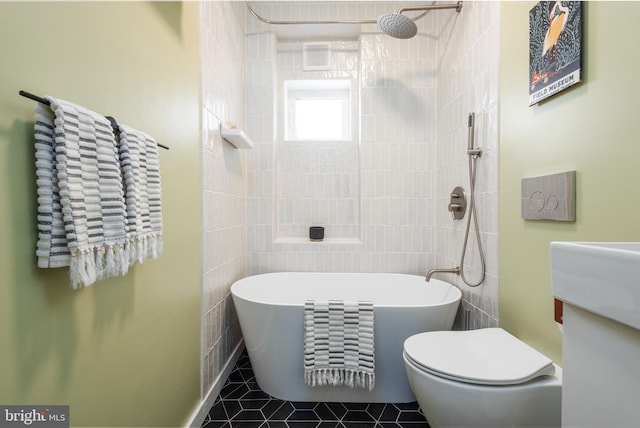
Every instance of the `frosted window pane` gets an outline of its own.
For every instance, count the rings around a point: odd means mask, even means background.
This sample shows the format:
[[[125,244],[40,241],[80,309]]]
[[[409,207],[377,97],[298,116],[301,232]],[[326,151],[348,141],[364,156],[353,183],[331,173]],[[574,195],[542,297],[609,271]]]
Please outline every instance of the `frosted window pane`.
[[[296,105],[297,139],[341,139],[343,136],[343,100],[320,100],[296,100],[295,107]]]

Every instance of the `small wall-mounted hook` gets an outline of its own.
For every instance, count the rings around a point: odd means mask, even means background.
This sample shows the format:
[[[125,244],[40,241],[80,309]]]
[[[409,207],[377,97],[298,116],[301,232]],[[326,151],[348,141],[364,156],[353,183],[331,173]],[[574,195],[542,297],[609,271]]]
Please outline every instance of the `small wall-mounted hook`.
[[[448,204],[448,208],[449,212],[451,212],[453,220],[458,220],[463,218],[465,214],[466,210],[466,198],[464,190],[462,187],[458,186],[459,187],[455,187],[450,196],[450,203]]]

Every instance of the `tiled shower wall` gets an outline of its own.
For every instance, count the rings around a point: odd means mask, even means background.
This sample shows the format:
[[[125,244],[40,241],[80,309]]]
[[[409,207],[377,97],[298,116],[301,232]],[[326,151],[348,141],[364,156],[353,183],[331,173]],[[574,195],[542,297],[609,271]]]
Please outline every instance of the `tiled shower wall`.
[[[245,35],[246,9],[243,2],[221,2],[205,1],[200,3],[201,13],[200,31],[201,57],[202,186],[203,215],[202,260],[201,385],[203,398],[215,383],[226,379],[217,379],[242,338],[229,291],[232,283],[248,274],[246,209],[247,201],[246,152],[235,148],[220,137],[219,128],[221,123],[231,122],[241,127],[245,127]]]
[[[359,234],[355,243],[328,239],[322,243],[311,243],[302,238],[304,227],[298,227],[299,242],[277,242],[277,224],[281,214],[279,181],[283,172],[277,162],[282,143],[277,136],[282,120],[277,114],[280,98],[275,86],[278,81],[277,41],[272,28],[248,16],[247,41],[248,127],[258,144],[248,158],[249,190],[249,253],[251,274],[275,271],[326,271],[401,272],[423,275],[428,269],[454,267],[459,265],[466,220],[453,222],[447,208],[449,194],[456,184],[469,190],[466,153],[468,112],[476,112],[476,142],[485,151],[478,162],[477,209],[487,267],[485,283],[477,288],[467,287],[457,276],[442,274],[436,276],[458,285],[463,291],[463,304],[456,325],[457,329],[496,326],[498,321],[497,238],[497,117],[499,2],[465,2],[461,14],[450,11],[433,12],[419,22],[419,34],[410,40],[398,40],[382,34],[374,25],[361,26],[359,69],[361,105],[359,168]],[[366,19],[397,10],[399,2],[304,3],[270,2],[254,4],[259,13],[269,19]],[[479,263],[477,247],[470,241],[465,271],[470,280],[477,278]],[[329,221],[324,225],[329,238],[335,224]]]
[[[350,81],[351,139],[344,141],[282,141],[282,127],[277,127],[276,146],[277,183],[275,187],[277,196],[275,230],[277,242],[308,242],[308,227],[330,225],[326,239],[355,240],[359,238],[359,129],[358,125],[359,107],[358,74],[359,44],[357,40],[327,40],[331,48],[328,71],[303,71],[303,42],[296,40],[280,40],[277,44],[277,64],[276,98],[282,100],[285,82],[296,80],[345,80]],[[278,114],[283,113],[277,108]]]
[[[435,276],[456,283],[463,292],[462,307],[455,328],[459,329],[493,327],[498,325],[498,90],[499,44],[499,21],[500,7],[498,2],[464,2],[463,11],[458,15],[447,13],[432,14],[436,20],[438,45],[437,68],[438,91],[437,102],[437,178],[435,267],[446,268],[459,265],[468,214],[463,220],[453,221],[447,209],[450,194],[455,186],[462,186],[469,198],[469,180],[467,148],[468,136],[468,113],[476,112],[476,147],[482,148],[483,152],[477,162],[476,205],[482,246],[485,254],[487,272],[484,283],[475,289],[465,285],[459,276],[444,274]],[[480,260],[473,227],[472,227],[467,250],[465,273],[470,282],[476,282],[480,274]]]
[[[435,227],[435,151],[436,53],[434,41],[435,28],[429,28],[427,20],[419,21],[420,35],[410,40],[401,41],[380,34],[375,25],[365,25],[360,36],[358,77],[360,96],[359,153],[356,157],[332,158],[332,162],[347,161],[357,168],[359,184],[355,190],[357,232],[344,235],[337,217],[324,219],[326,240],[320,244],[306,240],[306,229],[317,221],[310,215],[305,226],[300,226],[289,235],[295,239],[278,240],[278,224],[283,215],[304,219],[304,208],[293,208],[303,212],[283,213],[281,180],[287,171],[281,163],[283,146],[280,131],[282,122],[277,106],[282,102],[278,86],[282,65],[278,57],[277,41],[272,28],[249,16],[247,23],[247,128],[257,144],[248,157],[249,258],[251,274],[278,271],[328,271],[424,273],[428,263],[432,265]],[[252,4],[261,15],[270,19],[361,19],[397,10],[398,3],[364,3],[269,2]],[[320,179],[307,182],[307,194],[322,194],[324,184]],[[341,202],[336,198],[324,198],[324,204],[337,207]],[[302,153],[299,159],[289,158],[291,164],[305,162]],[[335,170],[333,178],[347,174],[348,170]],[[288,156],[295,156],[296,151],[289,151]]]

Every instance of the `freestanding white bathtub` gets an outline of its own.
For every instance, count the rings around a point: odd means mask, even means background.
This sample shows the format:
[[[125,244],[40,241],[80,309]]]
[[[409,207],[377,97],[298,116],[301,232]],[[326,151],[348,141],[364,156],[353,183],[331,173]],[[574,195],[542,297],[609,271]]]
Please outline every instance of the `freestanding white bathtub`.
[[[388,403],[403,403],[415,401],[407,377],[402,356],[404,339],[420,332],[451,329],[461,297],[460,289],[445,282],[434,279],[427,283],[422,276],[395,274],[291,272],[262,274],[241,279],[232,285],[231,291],[248,353],[258,384],[263,391],[274,397],[290,401]],[[375,386],[372,391],[344,386],[309,387],[304,383],[303,340],[304,335],[303,320],[304,301],[313,299],[324,300],[334,299],[347,301],[368,300],[374,303],[375,341]]]

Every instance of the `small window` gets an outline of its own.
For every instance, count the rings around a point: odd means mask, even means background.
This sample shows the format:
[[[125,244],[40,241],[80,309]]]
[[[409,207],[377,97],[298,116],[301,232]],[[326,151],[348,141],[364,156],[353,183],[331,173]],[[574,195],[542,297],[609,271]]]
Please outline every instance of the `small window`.
[[[351,140],[350,125],[351,116],[350,111],[350,80],[299,80],[285,82],[285,140]]]

